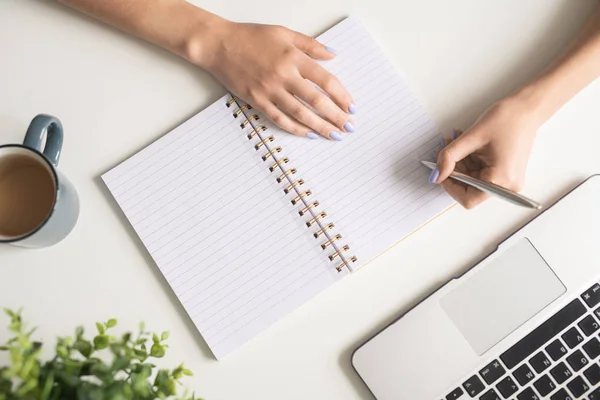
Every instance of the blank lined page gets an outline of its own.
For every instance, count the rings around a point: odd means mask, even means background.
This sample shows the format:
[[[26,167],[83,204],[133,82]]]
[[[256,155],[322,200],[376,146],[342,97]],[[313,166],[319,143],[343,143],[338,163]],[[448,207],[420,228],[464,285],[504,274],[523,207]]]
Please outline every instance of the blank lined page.
[[[277,172],[268,171],[273,160],[264,161],[245,135],[251,127],[241,130],[240,125],[243,115],[235,119],[232,114],[237,105],[227,108],[225,104],[230,97],[226,96],[107,173],[102,178],[182,304],[216,357],[221,358],[345,275],[337,273],[323,253],[283,191],[283,183],[276,183]]]
[[[350,17],[319,37],[321,42],[336,49],[339,53],[335,60],[324,62],[323,66],[339,78],[355,99],[358,111],[355,118],[356,133],[345,134],[342,143],[324,139],[309,140],[292,136],[274,128],[278,140],[294,162],[299,176],[308,181],[321,207],[335,224],[337,233],[342,234],[344,242],[350,246],[350,252],[358,257],[357,267],[362,265],[388,248],[453,204],[452,200],[440,187],[428,183],[429,170],[420,164],[421,159],[432,160],[432,150],[440,146],[440,135],[435,125],[396,69],[386,57],[360,21]]]

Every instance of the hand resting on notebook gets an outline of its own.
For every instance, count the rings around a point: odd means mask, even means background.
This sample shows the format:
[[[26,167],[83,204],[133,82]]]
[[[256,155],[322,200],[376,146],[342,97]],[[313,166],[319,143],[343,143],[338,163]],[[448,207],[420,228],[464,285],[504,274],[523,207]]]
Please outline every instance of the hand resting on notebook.
[[[600,8],[590,19],[582,31],[577,41],[564,56],[546,70],[540,77],[494,105],[481,116],[476,123],[461,135],[459,131],[454,140],[449,139],[437,157],[438,170],[433,170],[429,181],[441,183],[449,194],[467,209],[474,207],[490,196],[471,187],[447,178],[454,169],[514,190],[520,190],[524,183],[528,160],[536,134],[539,128],[568,101],[590,83],[600,76]]]
[[[352,98],[337,78],[320,66],[314,59],[327,60],[335,58],[335,50],[329,48],[310,37],[280,26],[239,23],[232,22],[205,11],[183,0],[130,0],[114,1],[78,0],[60,0],[64,3],[112,25],[162,47],[205,69],[215,77],[230,91],[263,113],[281,128],[294,134],[314,139],[319,135],[338,141],[342,140],[341,132],[353,132],[355,127],[348,115],[355,112]],[[319,90],[311,82],[319,86]]]

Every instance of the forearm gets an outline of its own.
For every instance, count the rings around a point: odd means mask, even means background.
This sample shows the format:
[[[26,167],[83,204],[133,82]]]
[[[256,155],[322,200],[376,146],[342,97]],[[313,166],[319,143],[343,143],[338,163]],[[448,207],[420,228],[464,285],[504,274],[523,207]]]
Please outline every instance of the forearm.
[[[540,77],[517,92],[516,96],[526,101],[532,108],[540,125],[546,121],[568,101],[588,85],[600,76],[600,7],[591,17],[582,30],[574,45],[558,60],[547,69]]]
[[[201,65],[208,61],[209,55],[207,50],[209,38],[218,34],[217,30],[224,20],[183,0],[80,0],[58,0],[62,3],[87,14],[116,28],[164,48],[184,58],[189,59],[193,53],[194,62]]]

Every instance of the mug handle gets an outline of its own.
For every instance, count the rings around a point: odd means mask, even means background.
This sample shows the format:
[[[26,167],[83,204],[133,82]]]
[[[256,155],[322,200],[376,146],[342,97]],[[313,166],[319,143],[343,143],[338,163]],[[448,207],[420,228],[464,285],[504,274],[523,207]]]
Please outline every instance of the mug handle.
[[[62,148],[63,138],[63,128],[60,120],[52,115],[41,114],[34,117],[27,130],[24,140],[23,145],[42,152],[47,159],[56,167],[58,164]],[[46,143],[42,151],[43,136],[47,132]]]

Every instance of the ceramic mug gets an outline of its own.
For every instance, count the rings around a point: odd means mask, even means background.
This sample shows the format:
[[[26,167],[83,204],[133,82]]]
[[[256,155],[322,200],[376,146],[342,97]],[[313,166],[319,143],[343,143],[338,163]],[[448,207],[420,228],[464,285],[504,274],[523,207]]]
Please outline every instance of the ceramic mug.
[[[26,133],[23,144],[14,144],[0,145],[0,243],[4,243],[33,248],[52,246],[66,238],[76,224],[79,213],[79,198],[73,185],[57,168],[62,149],[63,137],[63,128],[61,123],[56,117],[40,114],[32,120]]]

